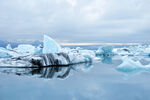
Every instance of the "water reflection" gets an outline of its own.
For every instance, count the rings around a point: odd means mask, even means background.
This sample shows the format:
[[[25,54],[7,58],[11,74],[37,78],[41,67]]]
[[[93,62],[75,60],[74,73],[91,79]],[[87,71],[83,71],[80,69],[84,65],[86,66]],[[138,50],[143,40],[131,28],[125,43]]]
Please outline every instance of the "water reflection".
[[[92,67],[93,69],[93,63],[81,63],[83,64],[78,64],[66,66],[65,67],[63,66],[43,67],[35,68],[0,68],[0,72],[3,73],[11,74],[22,75],[20,76],[24,75],[29,76],[29,75],[33,76],[37,76],[41,78],[51,78],[65,79],[70,75],[71,71],[78,71],[87,72],[91,70]],[[117,57],[120,60],[122,60],[122,63],[121,63],[114,68],[118,71],[116,72],[122,73],[124,79],[128,79],[132,77],[140,74],[144,72],[150,72],[150,58],[140,57],[133,57],[125,56],[127,57],[119,56],[121,57]],[[99,63],[108,64],[113,66],[114,58],[115,58],[116,60],[116,56],[112,55],[102,55],[97,57],[101,58]]]
[[[101,63],[108,64],[113,64],[114,61],[116,61],[112,58],[118,59],[122,61],[123,62],[115,67],[115,68],[118,72],[122,73],[123,77],[123,79],[127,80],[128,79],[129,79],[134,76],[142,74],[144,72],[150,72],[150,58],[146,56],[124,56],[108,55],[104,55],[104,54],[102,55],[96,56],[100,58]]]
[[[105,64],[112,64],[113,60],[112,62],[112,58],[115,56],[112,54],[107,54],[109,55],[105,54],[100,54],[102,55],[97,55],[98,58],[100,58],[100,61]]]
[[[59,66],[47,67],[41,68],[43,67],[35,68],[0,68],[0,72],[2,73],[13,74],[21,76],[26,75],[37,76],[41,78],[55,78],[64,79],[68,77],[70,73],[71,70],[76,71],[89,71],[92,66],[92,63],[81,63],[83,64],[78,64],[66,66],[65,67]]]

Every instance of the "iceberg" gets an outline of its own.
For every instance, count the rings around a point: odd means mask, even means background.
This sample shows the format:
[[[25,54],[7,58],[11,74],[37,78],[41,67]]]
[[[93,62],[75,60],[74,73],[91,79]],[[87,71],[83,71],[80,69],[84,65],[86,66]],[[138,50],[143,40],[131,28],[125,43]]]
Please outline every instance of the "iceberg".
[[[134,61],[130,58],[128,57],[124,57],[122,58],[123,62],[123,63],[118,66],[117,69],[118,70],[124,72],[131,72],[137,70],[141,70],[146,67],[143,66],[145,65],[143,65],[138,61]]]
[[[96,56],[110,56],[114,55],[113,48],[112,46],[102,46],[101,48],[100,46],[96,52]]]
[[[61,49],[60,45],[57,43],[56,42],[56,41],[49,37],[50,36],[44,35],[44,39],[43,44],[44,48],[43,46],[43,53],[59,53]]]
[[[150,64],[146,65],[141,64],[141,62],[137,60],[138,61],[135,61],[128,57],[123,57],[122,59],[123,63],[119,65],[116,69],[118,71],[124,73],[124,78],[126,79],[128,79],[132,76],[136,76],[134,75],[142,74],[140,73],[147,71],[145,72],[150,72]]]

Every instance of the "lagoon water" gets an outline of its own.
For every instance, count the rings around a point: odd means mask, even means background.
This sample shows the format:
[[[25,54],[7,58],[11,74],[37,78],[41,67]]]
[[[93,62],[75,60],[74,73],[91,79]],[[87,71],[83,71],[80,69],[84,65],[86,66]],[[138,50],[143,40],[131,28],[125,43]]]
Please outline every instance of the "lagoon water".
[[[121,59],[117,58],[106,58],[108,59],[103,59],[100,61],[93,62],[93,64],[80,64],[72,66],[62,67],[51,67],[36,69],[38,68],[4,68],[0,68],[0,100],[150,100],[150,73],[147,71],[137,71],[132,73],[126,72],[121,72],[116,69],[122,62]],[[146,60],[142,59],[143,64],[149,64],[150,62]]]

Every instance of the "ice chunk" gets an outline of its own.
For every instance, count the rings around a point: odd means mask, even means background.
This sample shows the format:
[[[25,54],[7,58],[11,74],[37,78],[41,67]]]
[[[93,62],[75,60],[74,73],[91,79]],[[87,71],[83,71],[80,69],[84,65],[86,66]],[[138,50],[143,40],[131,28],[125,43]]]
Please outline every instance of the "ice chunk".
[[[122,78],[127,79],[128,79],[133,76],[141,74],[141,73],[147,71],[145,72],[150,72],[150,64],[146,65],[143,65],[139,62],[141,61],[135,61],[128,57],[123,57],[123,63],[121,64],[117,67],[117,71],[124,73],[123,75],[125,76]]]
[[[34,54],[35,50],[35,47],[29,44],[20,44],[22,45],[18,45],[18,47],[16,49],[17,52],[23,54]]]
[[[12,50],[12,48],[10,44],[9,43],[6,47],[6,49],[11,50]]]
[[[129,72],[137,70],[140,70],[144,68],[144,66],[138,61],[133,61],[131,58],[127,57],[123,57],[122,61],[123,59],[123,63],[122,64],[118,66],[117,70],[124,72]]]
[[[114,54],[113,51],[113,50],[112,46],[103,46],[99,48],[98,49],[96,52],[97,57],[98,56],[101,55],[105,56],[109,56]]]
[[[141,61],[135,61],[128,57],[123,57],[123,63],[118,66],[117,69],[117,70],[121,72],[130,73],[144,71],[150,71],[150,65],[143,65],[139,62]]]
[[[44,39],[43,43],[44,47],[43,49],[43,53],[59,53],[61,48],[59,44],[57,43],[56,42],[56,41],[49,37],[50,36],[44,35]]]

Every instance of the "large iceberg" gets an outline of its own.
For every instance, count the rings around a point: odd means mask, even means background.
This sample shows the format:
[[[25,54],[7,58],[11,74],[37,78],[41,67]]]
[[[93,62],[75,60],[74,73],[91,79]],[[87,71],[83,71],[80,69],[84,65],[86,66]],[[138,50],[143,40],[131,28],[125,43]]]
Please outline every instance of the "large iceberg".
[[[46,35],[44,35],[44,39],[43,44],[44,48],[43,46],[43,53],[59,53],[61,49],[60,45],[54,40],[48,36]]]

